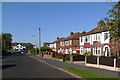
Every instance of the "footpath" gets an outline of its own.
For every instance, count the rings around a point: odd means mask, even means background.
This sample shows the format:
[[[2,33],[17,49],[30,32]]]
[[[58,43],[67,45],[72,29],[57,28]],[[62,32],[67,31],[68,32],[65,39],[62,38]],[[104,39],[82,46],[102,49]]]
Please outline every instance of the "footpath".
[[[66,62],[59,61],[54,59],[50,59],[39,57],[41,56],[35,55],[37,56],[31,56],[33,57],[41,60],[47,63],[57,67],[58,68],[71,67],[85,70],[95,72],[100,74],[104,74],[109,75],[116,77],[120,77],[120,72],[108,70],[98,68],[90,67],[82,65],[75,64]]]

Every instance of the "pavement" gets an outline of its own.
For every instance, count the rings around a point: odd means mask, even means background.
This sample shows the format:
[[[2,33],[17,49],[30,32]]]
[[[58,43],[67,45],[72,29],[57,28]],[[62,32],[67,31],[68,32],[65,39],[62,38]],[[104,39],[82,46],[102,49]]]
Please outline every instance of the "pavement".
[[[52,67],[42,62],[32,58],[26,55],[19,53],[14,53],[16,54],[8,55],[4,55],[2,59],[2,80],[15,80],[13,79],[17,80],[16,79],[22,80],[20,79],[30,79],[28,80],[33,79],[31,80],[35,79],[36,80],[36,79],[41,80],[47,80],[45,79],[50,80],[48,79],[57,80],[78,80],[78,79],[71,75],[65,72]],[[42,60],[46,60],[47,62],[47,59],[39,58],[41,57],[33,56],[36,57]],[[48,60],[49,62],[52,60]]]
[[[43,58],[39,56],[32,56],[39,59],[45,62],[50,64],[59,68],[68,67],[72,67],[76,68],[90,71],[102,74],[110,75],[116,77],[120,77],[120,72],[107,70],[98,68],[90,67],[82,65],[79,65],[71,63],[63,62],[56,60]]]

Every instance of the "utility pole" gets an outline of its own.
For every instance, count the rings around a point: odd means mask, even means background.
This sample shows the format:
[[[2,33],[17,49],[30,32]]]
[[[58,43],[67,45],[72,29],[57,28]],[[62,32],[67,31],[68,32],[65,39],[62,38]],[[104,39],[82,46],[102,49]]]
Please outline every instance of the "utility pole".
[[[39,30],[39,53],[42,58],[41,53],[41,42],[40,31],[40,27]]]

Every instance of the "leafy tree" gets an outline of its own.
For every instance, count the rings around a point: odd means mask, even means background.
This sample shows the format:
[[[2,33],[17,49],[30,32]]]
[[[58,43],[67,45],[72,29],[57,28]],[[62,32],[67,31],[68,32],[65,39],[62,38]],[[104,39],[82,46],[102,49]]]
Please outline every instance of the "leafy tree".
[[[41,51],[46,51],[51,50],[51,49],[47,47],[46,49],[45,45],[43,45],[43,48],[42,46]]]
[[[82,33],[83,34],[87,33],[86,32],[85,29]]]
[[[12,39],[12,35],[9,33],[2,33],[2,51],[4,52],[8,51],[11,47]]]
[[[110,39],[114,39],[115,43],[114,41],[114,47],[115,45],[115,44],[118,40],[118,44],[120,40],[120,20],[119,16],[120,18],[119,14],[120,15],[119,11],[120,7],[120,0],[119,2],[109,3],[110,7],[111,6],[113,7],[105,14],[109,14],[109,18],[107,17],[102,20],[101,19],[98,23],[98,27],[99,26],[101,30],[106,29],[108,29],[110,34],[109,38],[110,36]]]
[[[31,54],[35,54],[34,55],[36,54],[36,49],[35,48],[31,48],[30,50]]]

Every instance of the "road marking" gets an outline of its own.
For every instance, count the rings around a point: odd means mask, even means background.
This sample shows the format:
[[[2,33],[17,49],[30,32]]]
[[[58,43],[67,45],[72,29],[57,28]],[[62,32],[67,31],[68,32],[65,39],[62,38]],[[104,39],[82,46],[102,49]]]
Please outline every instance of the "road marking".
[[[81,80],[87,80],[85,79],[84,79],[81,77],[77,75],[65,70],[61,68],[59,68],[48,63],[40,59],[36,58],[32,56],[28,56],[30,57],[37,60],[50,66],[56,69],[60,70],[69,74],[69,75],[73,75],[72,76]]]

